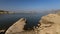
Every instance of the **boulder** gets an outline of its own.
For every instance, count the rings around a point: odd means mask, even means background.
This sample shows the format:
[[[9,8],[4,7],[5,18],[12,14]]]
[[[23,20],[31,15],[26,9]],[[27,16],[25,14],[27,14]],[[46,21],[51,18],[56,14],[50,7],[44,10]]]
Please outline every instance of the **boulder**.
[[[23,30],[26,20],[27,19],[22,18],[19,20],[11,26],[9,27],[5,33],[6,34],[10,34],[18,32],[21,32],[25,30]]]
[[[60,34],[60,16],[56,14],[49,14],[45,16],[42,16],[41,20],[39,21],[41,25],[40,26],[38,29],[38,34]]]

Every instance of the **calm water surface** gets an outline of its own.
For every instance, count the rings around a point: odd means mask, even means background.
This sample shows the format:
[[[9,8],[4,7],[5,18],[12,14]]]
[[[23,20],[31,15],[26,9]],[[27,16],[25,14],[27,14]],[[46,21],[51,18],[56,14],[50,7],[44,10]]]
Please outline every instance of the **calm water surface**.
[[[45,15],[43,14],[39,13],[41,14],[4,14],[0,15],[0,29],[6,29],[14,23],[21,18],[26,18],[27,22],[27,26],[28,24],[27,28],[32,27],[36,25],[37,25],[38,21],[40,20],[41,16]]]

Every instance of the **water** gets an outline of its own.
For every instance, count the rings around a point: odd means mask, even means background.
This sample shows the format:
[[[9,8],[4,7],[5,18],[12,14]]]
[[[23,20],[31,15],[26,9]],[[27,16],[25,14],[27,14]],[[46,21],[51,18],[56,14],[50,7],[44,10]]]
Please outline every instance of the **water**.
[[[26,18],[27,22],[27,23],[26,27],[29,28],[37,25],[38,21],[40,20],[41,16],[45,15],[43,14],[39,13],[41,14],[4,14],[0,15],[0,29],[7,29],[9,27],[14,23],[21,18]]]

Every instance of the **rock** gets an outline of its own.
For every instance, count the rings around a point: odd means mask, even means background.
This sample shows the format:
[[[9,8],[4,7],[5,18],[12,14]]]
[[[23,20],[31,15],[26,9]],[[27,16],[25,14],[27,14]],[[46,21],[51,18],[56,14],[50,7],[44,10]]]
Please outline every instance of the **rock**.
[[[19,20],[11,26],[9,27],[5,33],[5,34],[9,34],[19,32],[25,31],[23,30],[26,20],[27,19],[22,18]]]
[[[41,25],[40,26],[38,29],[38,34],[60,34],[60,16],[56,14],[49,14],[45,16],[42,16],[41,20],[39,21]]]
[[[13,33],[9,33],[12,34],[35,34],[35,32],[33,30],[29,31],[30,30],[26,31],[19,32]]]
[[[4,32],[6,30],[0,30],[0,32]]]
[[[5,30],[0,30],[0,34],[4,34]]]

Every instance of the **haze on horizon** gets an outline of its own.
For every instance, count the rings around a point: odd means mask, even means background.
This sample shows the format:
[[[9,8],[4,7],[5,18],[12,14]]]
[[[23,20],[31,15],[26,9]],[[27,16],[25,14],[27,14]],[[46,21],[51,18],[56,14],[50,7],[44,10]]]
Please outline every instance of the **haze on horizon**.
[[[54,9],[55,10],[60,9],[60,0],[0,0],[0,10],[4,10],[13,11],[35,11],[46,10],[50,10]]]

